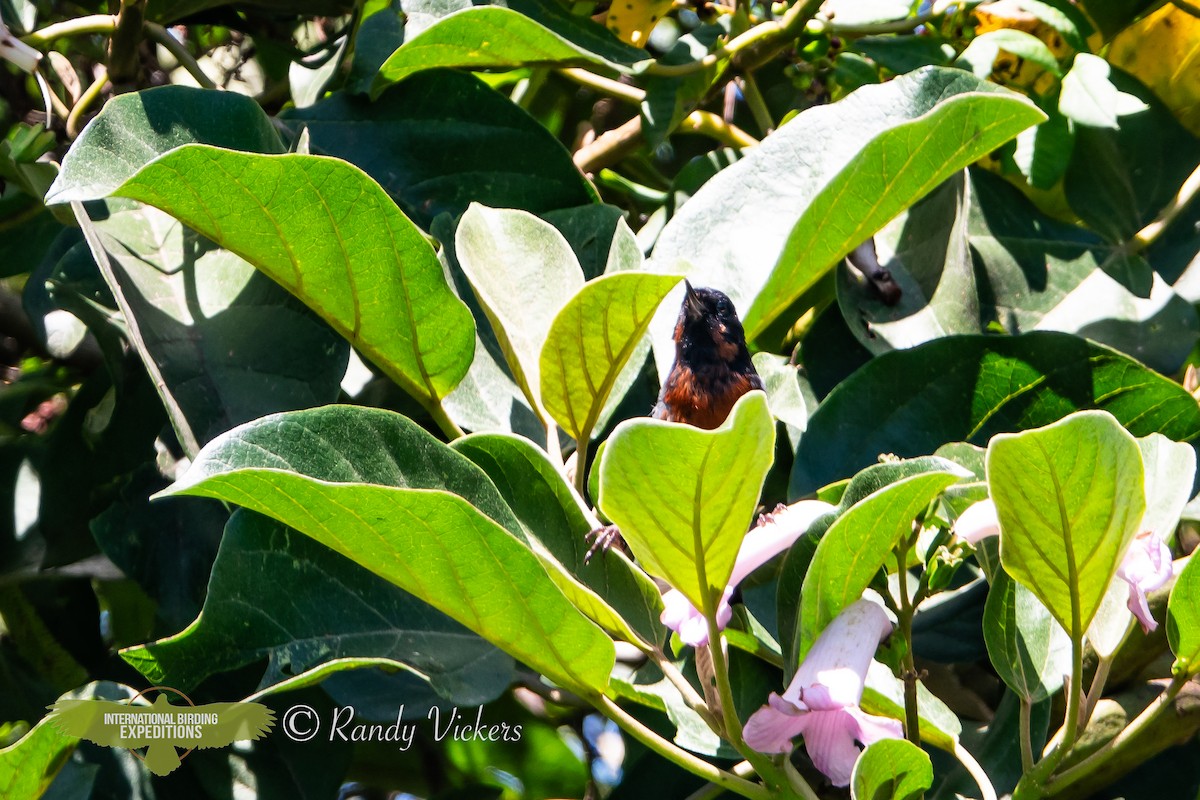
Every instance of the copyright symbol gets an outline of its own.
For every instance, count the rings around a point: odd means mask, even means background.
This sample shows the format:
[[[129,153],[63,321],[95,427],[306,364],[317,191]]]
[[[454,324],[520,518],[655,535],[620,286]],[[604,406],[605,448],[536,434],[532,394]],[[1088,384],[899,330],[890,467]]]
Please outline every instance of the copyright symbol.
[[[301,704],[293,706],[283,715],[282,723],[285,734],[294,741],[303,742],[311,740],[318,732],[320,725],[318,712],[310,706]]]

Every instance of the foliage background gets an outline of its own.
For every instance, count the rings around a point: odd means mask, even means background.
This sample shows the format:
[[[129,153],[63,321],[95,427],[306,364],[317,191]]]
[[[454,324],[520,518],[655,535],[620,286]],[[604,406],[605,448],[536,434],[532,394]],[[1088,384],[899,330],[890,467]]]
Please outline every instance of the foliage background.
[[[560,542],[553,556],[576,571],[591,518],[554,474],[556,460],[653,406],[678,296],[677,275],[728,291],[746,320],[780,433],[759,506],[805,497],[892,454],[909,457],[1051,422],[1079,408],[1104,407],[1134,433],[1191,441],[1200,431],[1191,367],[1200,335],[1200,205],[1192,201],[1200,155],[1200,21],[1190,3],[1002,0],[986,4],[826,3],[824,23],[803,25],[814,4],[676,5],[639,49],[587,19],[604,7],[511,1],[468,14],[468,0],[255,2],[168,0],[115,4],[3,0],[3,22],[40,50],[57,109],[48,125],[35,79],[7,64],[0,71],[0,334],[5,382],[0,397],[0,744],[0,784],[11,797],[321,797],[401,791],[424,797],[686,797],[703,783],[628,740],[622,763],[606,761],[616,735],[586,702],[546,691],[536,672],[397,585],[406,562],[356,543],[344,556],[283,524],[216,499],[175,495],[154,500],[222,432],[278,412],[323,407],[287,458],[313,478],[450,490],[505,527]],[[168,778],[152,778],[133,757],[35,729],[49,702],[95,682],[100,694],[165,682],[201,701],[257,696],[280,710],[303,701],[323,713],[351,704],[361,720],[425,719],[429,708],[476,707],[526,731],[519,744],[420,741],[417,748],[270,738],[249,748],[195,752]],[[1013,762],[1015,703],[986,661],[979,580],[921,611],[912,635],[928,683],[964,721],[966,739],[1000,785]],[[541,346],[556,312],[588,280],[633,270],[644,277],[603,302],[630,310],[631,367],[612,374],[613,398],[582,390],[592,416],[563,421],[589,378],[567,371],[555,397]],[[1195,717],[1184,715],[1129,776],[1101,776],[1095,797],[1196,797]],[[788,647],[787,570],[767,569],[742,593],[748,616]],[[1145,696],[1145,667],[1168,652],[1161,633],[1114,672],[1114,697]],[[627,581],[625,616],[641,635],[664,637],[641,586],[615,566],[597,582]],[[779,672],[734,653],[747,714],[778,686]],[[461,430],[525,435],[552,458],[502,439],[465,438],[449,456],[429,443]],[[842,257],[871,234],[889,276],[866,276]],[[650,702],[637,715],[668,738],[681,723]],[[248,154],[313,153],[347,161],[271,162]],[[334,403],[401,412],[416,424],[347,411]],[[962,777],[934,758],[941,797]],[[763,40],[722,49],[757,27]],[[489,588],[460,550],[463,574]],[[269,419],[256,428],[273,441],[280,429]],[[946,68],[932,93],[929,66]],[[1062,713],[1045,700],[1036,719]]]

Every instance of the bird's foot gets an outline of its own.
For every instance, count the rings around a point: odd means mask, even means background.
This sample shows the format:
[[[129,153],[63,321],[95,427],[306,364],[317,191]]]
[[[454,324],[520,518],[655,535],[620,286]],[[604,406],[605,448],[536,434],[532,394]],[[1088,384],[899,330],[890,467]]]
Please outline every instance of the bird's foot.
[[[775,517],[788,508],[784,503],[778,503],[773,510],[760,514],[757,521],[757,526],[760,527],[770,522],[774,521]]]
[[[589,563],[593,556],[600,552],[606,552],[611,549],[615,548],[628,554],[628,548],[616,525],[609,525],[600,527],[588,532],[584,539],[593,543],[585,555],[584,562]]]

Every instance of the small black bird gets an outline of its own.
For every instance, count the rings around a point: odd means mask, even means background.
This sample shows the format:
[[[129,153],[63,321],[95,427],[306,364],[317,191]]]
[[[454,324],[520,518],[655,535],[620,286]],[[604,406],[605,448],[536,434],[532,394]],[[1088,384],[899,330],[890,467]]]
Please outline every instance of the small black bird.
[[[690,424],[703,429],[714,429],[722,424],[739,398],[753,389],[763,389],[763,385],[753,365],[746,345],[744,331],[732,302],[724,293],[710,288],[695,289],[685,280],[686,293],[673,336],[676,346],[676,356],[651,417]]]
[[[673,336],[676,346],[676,357],[651,414],[653,418],[689,424],[702,429],[715,429],[725,421],[738,399],[749,391],[764,387],[752,363],[745,341],[744,330],[731,300],[722,292],[707,288],[695,289],[685,280],[686,293]],[[585,556],[585,563],[597,553],[615,547],[625,550],[625,545],[616,526],[610,525],[593,530],[587,535],[592,544]]]

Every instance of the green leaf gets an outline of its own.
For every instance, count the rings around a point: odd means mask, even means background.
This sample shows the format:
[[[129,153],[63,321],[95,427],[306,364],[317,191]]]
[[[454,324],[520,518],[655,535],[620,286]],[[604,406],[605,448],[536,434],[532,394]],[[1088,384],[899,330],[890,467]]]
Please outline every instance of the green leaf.
[[[1116,129],[1120,127],[1120,117],[1141,113],[1148,110],[1148,105],[1132,94],[1120,91],[1109,78],[1111,69],[1109,64],[1101,58],[1087,53],[1078,53],[1070,70],[1062,79],[1062,89],[1059,100],[1059,111],[1073,122],[1085,126]]]
[[[123,200],[90,204],[94,232],[85,226],[94,259],[106,264],[105,277],[127,324],[138,332],[134,342],[146,364],[153,364],[162,382],[159,387],[179,438],[190,456],[220,432],[266,414],[329,403],[337,400],[349,353],[349,345],[297,299],[242,259],[199,236],[160,210]]]
[[[1136,441],[1111,414],[1101,411],[1081,411],[1046,427],[1015,434],[998,434],[989,445],[987,457],[988,484],[1004,532],[1000,544],[1001,562],[1008,573],[1031,590],[1076,642],[1083,636],[1101,602],[1126,547],[1136,533],[1145,508],[1142,458]]]
[[[851,795],[854,800],[920,800],[924,792],[933,785],[933,769],[928,755],[915,745],[903,739],[885,739],[871,744],[856,761],[851,780]]]
[[[799,368],[791,364],[788,359],[761,351],[752,357],[753,364],[763,382],[773,416],[787,426],[788,435],[793,444],[797,443],[806,426],[811,406],[814,410],[817,403],[807,382],[800,374]]]
[[[960,172],[892,221],[874,237],[880,266],[887,270],[902,291],[898,301],[889,305],[859,271],[843,259],[836,268],[838,304],[852,332],[862,345],[875,354],[908,347],[951,334],[980,333],[984,330],[968,233],[968,225],[973,193],[964,173]]]
[[[961,732],[961,723],[957,715],[918,681],[917,686],[917,703],[921,741],[951,753],[956,746]],[[877,661],[873,661],[868,668],[862,700],[862,708],[869,713],[900,719],[905,718],[905,682],[895,676],[888,667]]]
[[[596,527],[565,480],[543,451],[524,438],[497,434],[476,434],[455,440],[451,447],[474,462],[487,473],[530,537],[539,540],[553,558],[581,583],[589,587],[611,607],[612,612],[606,615],[610,628],[622,632],[628,641],[642,640],[661,645],[667,631],[658,621],[662,610],[661,594],[656,585],[615,548],[602,558],[584,561],[590,545],[585,535]]]
[[[253,264],[301,299],[422,404],[432,408],[463,378],[473,357],[473,324],[468,310],[451,292],[432,248],[417,228],[403,216],[376,183],[352,165],[328,158],[294,155],[273,156],[251,155],[190,144],[159,157],[114,192],[158,207]]]
[[[514,678],[511,659],[449,617],[343,556],[276,521],[241,510],[229,521],[213,570],[202,614],[182,632],[151,644],[122,651],[121,656],[151,681],[188,691],[204,679],[267,658],[270,662],[258,686],[262,690],[333,660],[372,657],[396,661],[421,674],[444,699],[468,706],[495,700]]]
[[[1194,557],[1187,564],[1177,578],[1170,594],[1167,612],[1167,634],[1171,649],[1177,660],[1172,671],[1189,675],[1193,675],[1200,671],[1200,563]]]
[[[963,471],[955,468],[951,471],[926,472],[900,480],[874,492],[852,506],[833,523],[820,541],[807,572],[801,594],[796,651],[798,662],[802,661],[819,634],[844,609],[859,599],[891,555],[894,547],[906,536],[911,535],[913,520],[946,488],[961,479]]]
[[[1034,702],[1046,699],[1062,688],[1064,676],[1070,672],[1071,642],[1064,629],[1053,619],[1045,607],[1030,591],[1010,577],[1007,572],[1000,570],[996,574],[988,594],[984,612],[983,631],[991,663],[1003,681],[1024,700]]]
[[[1032,187],[1039,189],[1050,189],[1056,185],[1066,172],[1070,162],[1075,140],[1075,133],[1068,119],[1058,111],[1055,104],[1049,107],[1045,103],[1041,107],[1048,117],[1046,122],[1021,132],[1017,137],[1013,160]]]
[[[842,101],[803,112],[750,151],[749,155],[711,179],[665,227],[653,253],[657,271],[674,271],[681,260],[693,265],[688,274],[694,284],[718,286],[741,307],[750,306],[744,318],[749,337],[757,336],[847,253],[947,178],[1044,117],[1029,100],[956,69],[932,67],[901,76],[882,85],[864,87]],[[669,354],[658,356],[661,372]],[[655,321],[666,331],[670,320]]]
[[[1106,273],[1121,249],[1103,241],[1091,231],[1053,219],[1037,210],[1017,189],[1000,178],[980,170],[971,171],[972,201],[968,238],[976,266],[985,318],[1001,323],[1012,332],[1046,329],[1077,333],[1117,349],[1164,373],[1178,371],[1200,332],[1200,324],[1191,305],[1145,267],[1148,290],[1139,295]],[[1164,329],[1174,331],[1170,337],[1157,334]]]
[[[1063,186],[1069,206],[1089,227],[1113,242],[1124,242],[1157,217],[1173,198],[1200,159],[1200,140],[1180,124],[1169,109],[1147,88],[1128,74],[1114,67],[1109,78],[1114,89],[1137,98],[1149,107],[1145,112],[1120,117],[1118,129],[1075,126],[1076,141]],[[1172,270],[1164,266],[1162,257],[1153,257],[1152,262],[1165,276],[1173,279]],[[1194,248],[1194,228],[1180,219],[1190,245]]]
[[[635,64],[651,59],[645,51],[622,43],[600,26],[566,13],[556,5],[510,0],[506,6],[476,6],[444,17],[399,47],[382,65],[371,89],[374,98],[389,86],[418,71],[435,67],[454,67],[503,69],[532,65],[572,66],[591,65],[629,72]]]
[[[635,556],[649,572],[665,579],[699,609],[704,609],[724,592],[743,536],[750,524],[764,480],[773,459],[775,431],[764,394],[754,391],[740,398],[724,424],[712,432],[681,424],[649,419],[628,420],[620,425],[609,438],[600,466],[600,502],[603,512],[618,525]]]
[[[555,583],[571,580],[564,573],[551,580],[547,574],[548,562],[536,554],[514,515],[485,473],[408,420],[390,412],[354,407],[328,406],[320,409],[270,416],[231,431],[204,448],[184,476],[166,493],[208,496],[234,502],[280,520],[346,556],[454,618],[561,685],[586,694],[605,686],[615,657],[612,642],[575,607],[585,596],[575,591],[569,601]]]
[[[6,797],[16,798],[20,797],[39,798],[52,782],[78,740],[60,733],[48,719],[43,719],[31,730],[13,744],[0,750],[0,789]]]
[[[1164,540],[1170,539],[1192,494],[1192,487],[1196,471],[1196,452],[1191,446],[1173,441],[1157,432],[1138,439],[1144,467],[1144,482],[1146,498],[1146,509],[1138,531],[1153,531]]]
[[[138,92],[118,95],[104,105],[101,111],[85,128],[64,158],[61,171],[46,195],[46,204],[98,199],[109,195],[146,164],[172,149],[197,142],[230,149],[262,153],[282,153],[285,149],[268,117],[252,99],[235,93],[176,86],[166,86]]]
[[[663,276],[640,272],[616,272],[587,283],[566,303],[554,318],[542,346],[539,364],[541,386],[540,397],[548,413],[577,441],[587,442],[602,422],[602,413],[622,372],[643,337],[655,311],[668,291],[679,282],[682,276]]]
[[[949,337],[906,350],[878,356],[837,387],[814,413],[796,454],[789,494],[797,499],[874,463],[882,452],[911,457],[931,452],[946,442],[967,441],[982,445],[997,433],[1045,425],[1081,408],[1104,408],[1137,435],[1159,432],[1171,439],[1188,441],[1200,434],[1200,406],[1181,386],[1114,351],[1068,334],[1039,332],[1013,337],[975,336]]]
[[[282,117],[289,127],[308,129],[313,152],[334,156],[354,163],[378,181],[408,217],[426,230],[439,213],[460,216],[471,202],[538,213],[596,202],[594,191],[575,167],[566,148],[524,110],[471,74],[441,69],[415,75],[373,103],[338,92],[307,109],[287,111]]]
[[[557,313],[584,284],[582,271],[572,250],[556,228],[527,212],[503,209],[491,209],[473,203],[459,223],[455,238],[455,251],[460,265],[491,322],[513,375],[534,408],[542,413],[540,369],[542,349]]]
[[[1040,39],[1024,31],[1013,29],[1003,28],[986,32],[972,40],[956,61],[956,65],[967,67],[979,78],[986,79],[991,75],[995,61],[1002,50],[1023,60],[1036,64],[1056,76],[1062,75],[1057,59],[1048,46]]]

